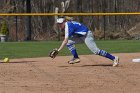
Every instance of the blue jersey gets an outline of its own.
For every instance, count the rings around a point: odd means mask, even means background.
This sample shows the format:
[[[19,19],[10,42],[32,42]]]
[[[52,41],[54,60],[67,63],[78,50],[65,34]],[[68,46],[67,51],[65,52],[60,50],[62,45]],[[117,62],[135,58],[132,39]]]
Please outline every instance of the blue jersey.
[[[74,21],[67,21],[65,24],[65,38],[67,38],[71,37],[71,36],[76,34],[77,35],[81,36],[86,35],[86,34],[89,30],[86,26],[78,22]]]

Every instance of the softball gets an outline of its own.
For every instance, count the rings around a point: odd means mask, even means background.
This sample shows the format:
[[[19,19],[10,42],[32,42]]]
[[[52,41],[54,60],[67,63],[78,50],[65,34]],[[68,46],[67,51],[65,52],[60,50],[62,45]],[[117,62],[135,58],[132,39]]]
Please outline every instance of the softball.
[[[3,62],[4,61],[5,62],[9,62],[9,58],[4,58]]]

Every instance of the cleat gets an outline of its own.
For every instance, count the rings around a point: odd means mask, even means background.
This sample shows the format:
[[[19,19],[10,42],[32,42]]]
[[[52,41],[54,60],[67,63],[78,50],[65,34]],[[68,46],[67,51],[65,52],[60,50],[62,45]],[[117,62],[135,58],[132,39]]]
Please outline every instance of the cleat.
[[[114,62],[113,63],[113,67],[117,67],[119,64],[119,57],[115,56]]]
[[[68,61],[69,64],[73,64],[81,62],[80,61],[80,59],[78,58],[73,58],[72,60]]]

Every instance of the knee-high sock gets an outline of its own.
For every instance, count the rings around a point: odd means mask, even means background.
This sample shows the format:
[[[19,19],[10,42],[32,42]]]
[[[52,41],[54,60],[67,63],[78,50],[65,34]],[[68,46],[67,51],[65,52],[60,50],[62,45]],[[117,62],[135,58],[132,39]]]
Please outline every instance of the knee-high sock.
[[[79,58],[77,53],[76,49],[73,44],[68,44],[67,46],[74,58]]]
[[[98,54],[98,55],[111,59],[109,60],[114,60],[116,58],[114,56],[107,52],[103,50],[100,50]]]

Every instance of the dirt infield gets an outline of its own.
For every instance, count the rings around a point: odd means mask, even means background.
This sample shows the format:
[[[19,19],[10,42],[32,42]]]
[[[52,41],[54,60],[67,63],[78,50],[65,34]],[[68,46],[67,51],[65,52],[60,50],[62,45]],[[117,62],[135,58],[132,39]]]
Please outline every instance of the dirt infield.
[[[39,58],[34,58],[14,59],[9,61],[11,62],[7,63],[0,63],[0,93],[140,93],[140,63],[133,63],[132,60],[134,58],[140,58],[140,53],[131,53],[127,54],[123,53],[124,54],[114,54],[119,56],[120,58],[120,66],[118,67],[112,67],[112,62],[109,60],[99,56],[93,55],[81,55],[80,57],[82,61],[80,63],[72,65],[66,63],[71,57],[69,56],[65,57],[63,56],[55,58],[57,59],[51,60],[51,59],[47,57]]]

